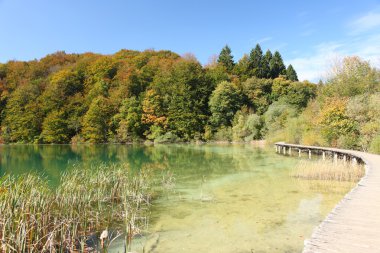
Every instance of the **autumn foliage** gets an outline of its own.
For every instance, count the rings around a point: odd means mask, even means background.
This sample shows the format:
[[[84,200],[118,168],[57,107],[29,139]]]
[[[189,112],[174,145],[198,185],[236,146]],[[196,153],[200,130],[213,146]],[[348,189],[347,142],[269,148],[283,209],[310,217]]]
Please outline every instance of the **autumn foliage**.
[[[147,50],[142,52],[130,50],[122,50],[112,55],[103,55],[90,53],[80,54],[69,54],[58,52],[40,59],[26,62],[12,61],[0,65],[0,107],[1,141],[7,143],[71,143],[87,142],[92,143],[141,141],[146,140],[164,140],[168,135],[173,140],[189,141],[194,139],[209,140],[222,127],[232,127],[234,115],[244,105],[252,111],[261,115],[273,100],[271,87],[274,79],[283,73],[286,80],[286,71],[280,55],[277,51],[272,62],[272,71],[278,68],[276,76],[271,76],[270,59],[262,56],[258,44],[252,53],[246,69],[234,62],[230,48],[223,49],[218,61],[205,67],[200,64],[194,56],[189,54],[182,57],[172,52]],[[255,73],[263,73],[261,67],[265,68],[265,81],[259,79],[249,82],[255,87],[254,96],[249,96],[245,92],[243,83],[249,78],[257,78]],[[260,84],[266,83],[265,87]],[[230,86],[234,89],[228,90]]]

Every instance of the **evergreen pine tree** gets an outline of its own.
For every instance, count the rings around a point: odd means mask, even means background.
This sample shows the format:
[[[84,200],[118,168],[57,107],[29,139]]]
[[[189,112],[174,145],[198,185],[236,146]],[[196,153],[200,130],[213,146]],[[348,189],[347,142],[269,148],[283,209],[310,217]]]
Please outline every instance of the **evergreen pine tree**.
[[[238,62],[235,66],[234,70],[234,74],[238,75],[242,82],[246,80],[250,77],[249,60],[249,56],[246,54],[243,55],[243,56]]]
[[[218,58],[217,62],[221,64],[226,67],[227,71],[230,72],[232,71],[235,64],[233,58],[232,53],[231,55],[231,50],[227,44],[221,51]]]
[[[263,57],[262,65],[263,71],[263,78],[271,78],[270,67],[270,61],[272,58],[272,54],[270,50],[268,49]]]
[[[298,81],[298,77],[296,72],[291,64],[290,64],[286,70],[286,75],[288,80],[294,81]]]
[[[261,48],[259,44],[257,44],[255,48],[251,50],[251,52],[249,58],[249,68],[251,72],[252,76],[254,76],[260,78],[264,77],[263,74],[264,76],[262,65],[263,57],[263,53]]]
[[[284,65],[281,54],[277,51],[276,51],[270,61],[270,66],[271,78],[276,78],[280,76],[278,75],[285,75],[286,73],[285,65]]]

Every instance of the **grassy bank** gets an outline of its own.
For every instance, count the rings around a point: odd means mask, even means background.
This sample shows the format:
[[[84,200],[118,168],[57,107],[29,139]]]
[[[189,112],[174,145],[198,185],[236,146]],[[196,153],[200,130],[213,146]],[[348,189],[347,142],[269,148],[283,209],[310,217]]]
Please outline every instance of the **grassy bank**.
[[[98,249],[105,250],[115,237],[124,236],[125,242],[127,248],[135,234],[139,233],[142,228],[147,225],[147,213],[150,197],[148,178],[148,173],[142,171],[133,176],[127,166],[118,165],[104,166],[89,169],[75,168],[69,172],[62,174],[61,183],[56,189],[49,188],[48,183],[44,178],[34,175],[27,175],[18,177],[10,176],[5,176],[0,179],[0,248],[3,252],[73,252],[77,250],[81,252]],[[97,240],[102,236],[104,240]]]
[[[292,175],[293,177],[310,180],[336,181],[343,182],[341,181],[354,182],[358,182],[364,174],[364,170],[363,166],[350,163],[338,160],[337,162],[326,160],[308,161],[304,160],[299,162],[295,169],[293,170]]]

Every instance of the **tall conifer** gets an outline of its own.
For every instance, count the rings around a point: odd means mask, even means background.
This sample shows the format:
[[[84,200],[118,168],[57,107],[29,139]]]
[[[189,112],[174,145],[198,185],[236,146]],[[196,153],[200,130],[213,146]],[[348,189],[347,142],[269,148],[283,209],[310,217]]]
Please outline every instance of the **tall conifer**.
[[[232,71],[235,64],[234,59],[233,61],[233,56],[232,56],[230,47],[227,44],[221,51],[221,52],[219,55],[217,62],[221,64],[226,67],[227,71],[231,72]]]
[[[263,53],[261,48],[259,44],[257,44],[255,48],[251,50],[251,52],[249,58],[249,67],[251,71],[252,76],[254,76],[260,78],[264,77],[263,68],[262,66],[263,62]]]
[[[286,75],[288,80],[294,81],[298,81],[298,77],[296,72],[291,64],[290,64],[286,70]]]
[[[272,54],[270,50],[268,49],[263,57],[262,65],[263,71],[263,78],[271,78],[270,67],[270,61],[272,58]]]
[[[270,61],[270,66],[271,78],[276,78],[280,76],[278,75],[285,75],[286,73],[285,65],[284,65],[281,54],[277,51],[276,50],[271,60]]]

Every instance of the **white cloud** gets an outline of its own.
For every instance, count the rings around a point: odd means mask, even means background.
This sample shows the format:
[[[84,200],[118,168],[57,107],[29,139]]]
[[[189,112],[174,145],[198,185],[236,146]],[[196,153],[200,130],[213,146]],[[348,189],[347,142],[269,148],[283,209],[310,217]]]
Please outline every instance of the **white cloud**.
[[[292,64],[297,71],[299,80],[308,80],[316,82],[320,79],[326,79],[328,75],[328,71],[333,63],[338,59],[348,56],[358,56],[364,60],[368,60],[374,67],[380,68],[380,31],[375,30],[380,27],[380,12],[373,11],[350,22],[347,27],[349,28],[347,32],[348,36],[341,40],[328,42],[317,45],[312,49],[310,54],[304,56],[296,57],[287,61],[287,64]]]
[[[338,59],[347,56],[355,55],[360,57],[365,60],[369,60],[373,66],[380,68],[380,35],[377,34],[364,37],[360,39],[348,39],[344,41],[334,41],[320,44],[314,47],[312,53],[307,56],[292,58],[285,63],[292,64],[298,74],[299,80],[308,80],[316,82],[320,79],[327,79],[328,71],[333,63]]]
[[[286,62],[293,65],[297,72],[299,80],[304,80],[317,81],[325,78],[325,73],[331,63],[335,58],[339,57],[337,51],[342,45],[335,43],[325,43],[317,45],[314,49],[314,53],[308,56],[304,57],[298,57],[290,60]]]
[[[366,14],[349,23],[350,33],[354,35],[369,31],[375,28],[376,28],[380,27],[380,12],[370,12]]]
[[[378,68],[380,68],[380,34],[375,34],[377,35],[373,35],[369,36],[362,41],[356,43],[356,45],[353,45],[353,49],[354,49],[352,54],[362,57],[364,59],[369,60],[372,65]]]
[[[272,37],[265,37],[263,38],[259,40],[258,39],[258,43],[263,43],[269,41],[273,39]]]
[[[270,41],[274,38],[269,36],[267,37],[263,37],[263,38],[256,40],[258,39],[250,39],[251,42],[255,42],[259,44],[261,44],[265,42]]]

